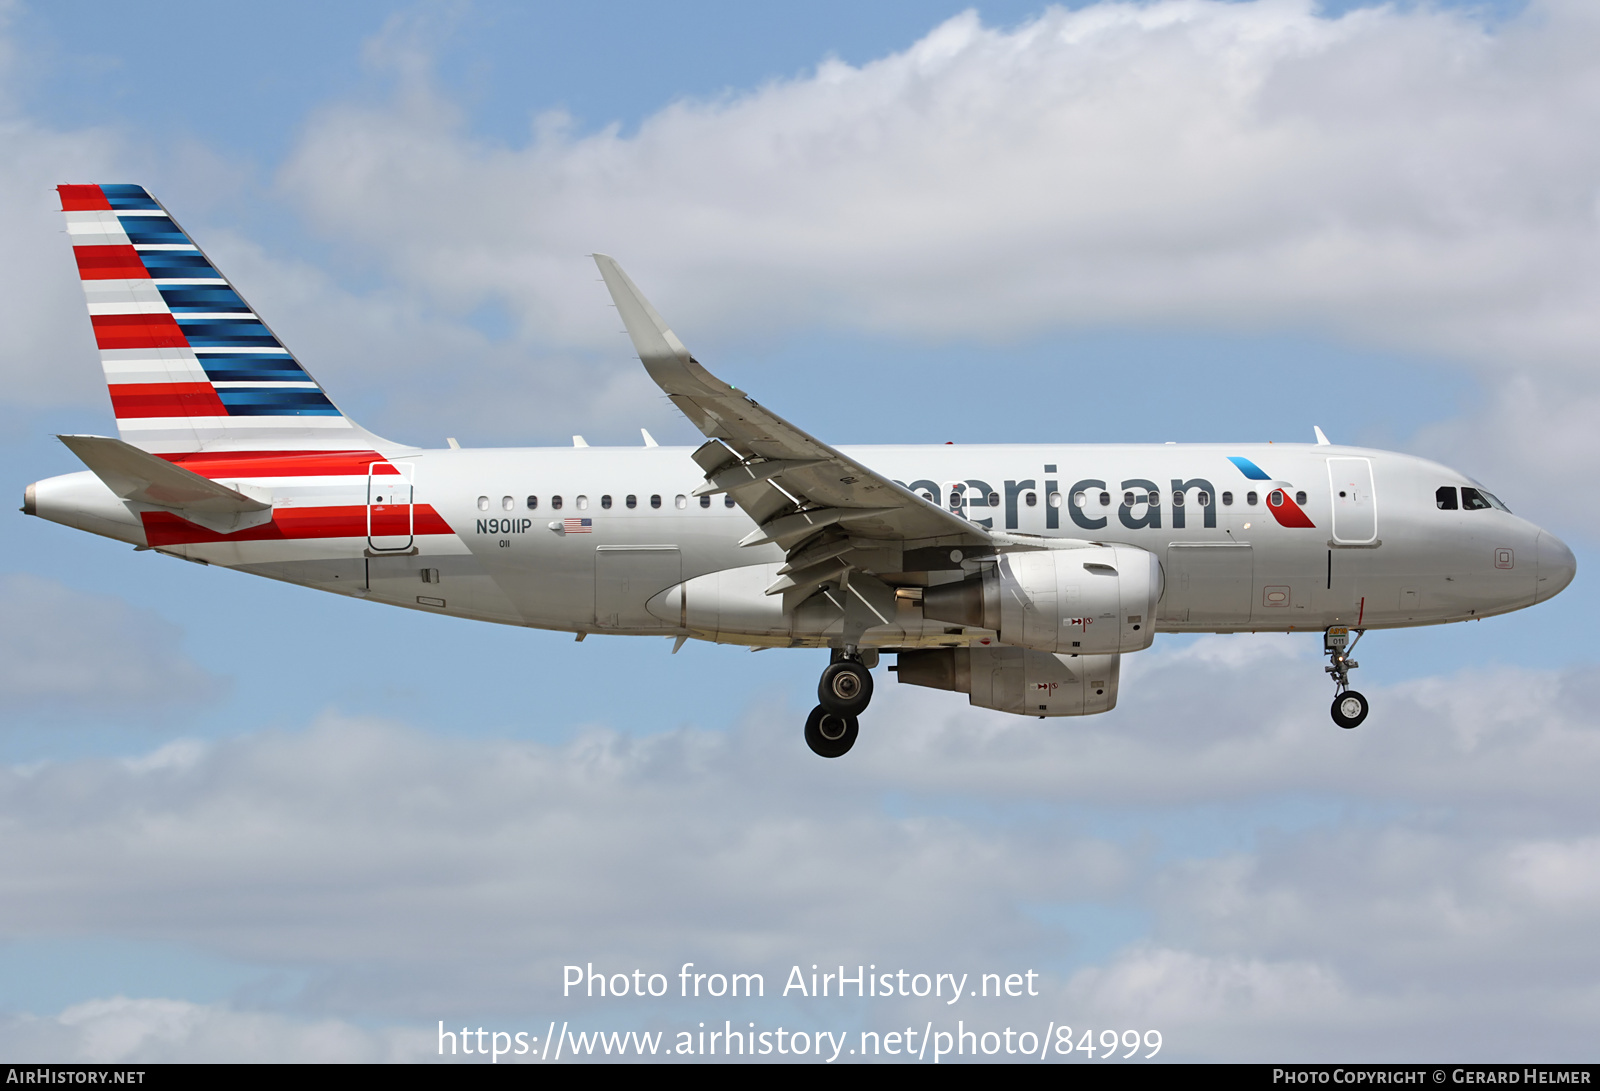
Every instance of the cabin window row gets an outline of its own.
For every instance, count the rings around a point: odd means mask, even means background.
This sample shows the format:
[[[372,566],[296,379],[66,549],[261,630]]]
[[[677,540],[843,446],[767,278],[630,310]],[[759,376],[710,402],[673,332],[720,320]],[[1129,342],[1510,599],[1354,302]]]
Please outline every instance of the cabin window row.
[[[549,495],[542,501],[538,494],[528,494],[523,502],[527,510],[538,510],[543,502],[552,510],[562,510],[566,502],[561,494]],[[573,506],[578,510],[589,510],[591,502],[588,494],[579,494],[573,498]],[[690,507],[690,498],[685,494],[678,494],[672,498],[672,506],[680,511]],[[501,497],[500,506],[507,511],[517,510],[518,502],[515,496],[508,495]],[[640,506],[640,497],[635,494],[628,494],[621,500],[626,509],[634,509]],[[652,494],[646,499],[650,509],[661,509],[665,502],[662,494]],[[615,506],[612,494],[604,494],[599,497],[600,509],[609,510]],[[491,498],[486,495],[478,497],[477,504],[479,510],[488,511],[492,505]],[[712,496],[703,496],[698,499],[700,508],[711,508]],[[724,494],[724,507],[731,508],[735,506],[732,496]]]
[[[1144,504],[1157,507],[1161,502],[1160,490],[1123,492],[1122,503],[1129,507]],[[1093,493],[1080,491],[1073,494],[1072,503],[1081,510],[1096,501],[1102,507],[1110,507],[1113,495],[1108,491]],[[1209,491],[1199,490],[1195,494],[1195,503],[1207,508],[1213,503]],[[1051,491],[1046,500],[1051,508],[1061,508],[1064,502],[1063,494]],[[1028,507],[1038,506],[1038,494],[1032,490],[1021,493],[1023,502]],[[951,497],[952,510],[960,509],[965,498],[964,490],[954,490]],[[1186,504],[1186,492],[1173,491],[1170,497],[1172,506],[1179,507]],[[1248,507],[1260,504],[1260,494],[1254,490],[1245,493],[1244,502]],[[1222,506],[1234,506],[1236,496],[1231,490],[1220,493]],[[989,507],[1000,507],[1000,495],[991,491],[986,498]],[[1294,493],[1295,503],[1302,505],[1308,503],[1308,494],[1303,489]],[[1271,498],[1277,501],[1273,506],[1280,506],[1284,494],[1279,490],[1274,490]],[[933,501],[933,495],[925,489],[918,493],[926,500]]]
[[[1140,505],[1159,506],[1161,502],[1160,490],[1128,490],[1122,494],[1122,504],[1128,507]],[[1086,508],[1094,500],[1102,507],[1109,507],[1113,501],[1110,492],[1091,493],[1080,491],[1073,494],[1073,504],[1079,508]],[[1193,501],[1204,508],[1212,505],[1212,496],[1207,490],[1197,490]],[[1170,495],[1171,505],[1175,507],[1185,506],[1187,493],[1174,490]],[[1244,496],[1245,506],[1257,506],[1260,501],[1260,494],[1255,491],[1247,491]],[[1222,506],[1234,506],[1235,494],[1231,491],[1224,491],[1219,495]],[[1303,490],[1294,492],[1294,501],[1302,506],[1308,502],[1308,494]],[[1269,500],[1275,506],[1281,506],[1284,493],[1280,490],[1274,490]],[[1061,507],[1060,493],[1050,493],[1049,502],[1052,507]]]

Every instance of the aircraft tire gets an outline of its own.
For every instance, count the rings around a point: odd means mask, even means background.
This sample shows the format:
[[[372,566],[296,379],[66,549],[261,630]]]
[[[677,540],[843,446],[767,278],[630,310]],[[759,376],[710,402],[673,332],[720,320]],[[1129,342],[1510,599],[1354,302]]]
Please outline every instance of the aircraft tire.
[[[805,725],[805,741],[812,751],[821,757],[834,758],[842,756],[852,748],[858,736],[859,724],[856,716],[835,714],[820,705],[813,709]]]
[[[1353,690],[1347,690],[1335,697],[1331,707],[1332,718],[1339,727],[1352,730],[1363,722],[1369,711],[1369,703],[1363,694]]]
[[[861,662],[851,660],[840,660],[829,665],[822,674],[818,689],[819,704],[828,711],[838,715],[854,717],[859,716],[867,707],[873,694],[873,682],[871,674]]]

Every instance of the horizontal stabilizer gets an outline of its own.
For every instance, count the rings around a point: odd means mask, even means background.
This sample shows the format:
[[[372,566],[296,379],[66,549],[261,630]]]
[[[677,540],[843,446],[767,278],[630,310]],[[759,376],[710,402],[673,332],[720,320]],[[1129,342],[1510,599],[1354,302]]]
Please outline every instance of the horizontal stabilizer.
[[[161,508],[218,534],[228,534],[272,521],[271,497],[249,486],[221,484],[118,439],[98,436],[64,435],[58,437],[120,499]]]

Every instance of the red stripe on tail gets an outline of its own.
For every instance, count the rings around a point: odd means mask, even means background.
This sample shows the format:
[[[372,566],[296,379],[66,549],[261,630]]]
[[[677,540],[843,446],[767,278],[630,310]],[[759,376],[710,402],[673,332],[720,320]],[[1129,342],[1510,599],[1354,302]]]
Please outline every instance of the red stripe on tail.
[[[143,384],[119,384],[109,386],[115,416],[120,419],[160,417],[200,416],[204,417],[227,416],[228,412],[210,383],[147,383]]]
[[[96,245],[73,247],[82,280],[127,279],[150,279],[150,275],[144,266],[134,247],[130,245]]]
[[[62,211],[111,211],[111,206],[98,185],[60,185],[56,187],[62,203]]]
[[[171,314],[129,314],[91,315],[99,349],[130,349],[176,347],[189,347],[180,328]]]

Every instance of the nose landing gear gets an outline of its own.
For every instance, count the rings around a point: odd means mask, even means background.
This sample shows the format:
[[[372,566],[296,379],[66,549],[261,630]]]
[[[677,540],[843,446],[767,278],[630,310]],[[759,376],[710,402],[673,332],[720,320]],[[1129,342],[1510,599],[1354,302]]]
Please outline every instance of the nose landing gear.
[[[1332,676],[1336,687],[1336,694],[1330,709],[1332,718],[1340,728],[1353,729],[1363,722],[1369,712],[1369,702],[1362,694],[1349,688],[1348,672],[1360,665],[1348,657],[1366,630],[1358,630],[1354,642],[1350,639],[1348,627],[1334,626],[1325,631],[1324,652],[1332,660],[1324,671]]]
[[[832,758],[841,756],[851,749],[859,733],[858,717],[870,703],[874,686],[868,663],[876,661],[876,649],[868,649],[866,656],[854,646],[847,646],[841,651],[836,650],[819,683],[818,704],[807,719],[804,732],[807,745],[819,756]]]

